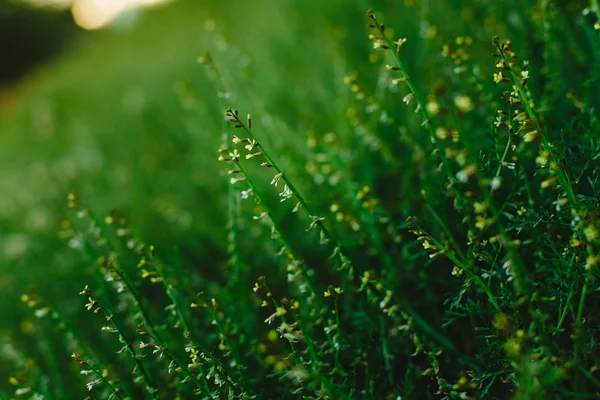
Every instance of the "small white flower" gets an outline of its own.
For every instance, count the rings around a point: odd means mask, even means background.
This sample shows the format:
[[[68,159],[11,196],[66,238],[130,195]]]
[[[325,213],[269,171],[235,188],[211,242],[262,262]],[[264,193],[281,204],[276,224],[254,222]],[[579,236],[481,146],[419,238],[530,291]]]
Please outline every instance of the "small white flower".
[[[101,382],[100,379],[95,379],[86,384],[88,391],[91,391],[93,388],[95,386]]]
[[[284,189],[279,195],[281,198],[282,196],[281,202],[283,202],[293,196],[293,192],[292,191],[288,186],[287,183],[284,187]]]
[[[502,178],[498,176],[496,176],[492,179],[490,187],[491,185],[492,190],[496,190],[500,188],[502,182]]]
[[[242,190],[241,193],[241,199],[248,199],[249,197],[252,193],[252,188],[251,188],[247,190]]]
[[[270,184],[275,186],[276,188],[283,175],[283,173],[279,172],[281,173],[276,174],[270,183]]]

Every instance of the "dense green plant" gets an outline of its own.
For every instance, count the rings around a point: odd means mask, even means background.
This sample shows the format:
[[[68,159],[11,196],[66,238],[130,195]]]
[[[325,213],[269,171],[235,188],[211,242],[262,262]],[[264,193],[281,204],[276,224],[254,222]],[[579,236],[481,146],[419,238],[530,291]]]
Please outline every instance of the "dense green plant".
[[[514,39],[494,37],[485,43],[470,36],[443,36],[443,18],[422,16],[420,47],[394,23],[394,13],[367,12],[364,46],[344,58],[332,87],[310,86],[292,60],[285,67],[286,84],[242,85],[236,76],[249,71],[236,65],[241,55],[227,46],[198,58],[212,84],[217,121],[210,135],[222,137],[214,162],[222,165],[222,180],[228,183],[218,197],[227,224],[213,235],[223,240],[227,259],[203,259],[187,266],[177,252],[147,243],[128,220],[115,209],[99,217],[75,192],[67,196],[71,215],[61,223],[60,237],[84,258],[89,274],[78,304],[90,311],[75,322],[44,296],[42,287],[21,296],[37,319],[24,325],[38,343],[35,358],[22,342],[4,349],[16,366],[9,379],[15,398],[77,398],[88,394],[100,398],[251,398],[490,399],[595,398],[600,390],[598,324],[594,312],[600,304],[597,285],[600,244],[600,145],[596,64],[600,58],[596,3],[581,16],[585,4],[543,2],[512,11],[480,1],[469,9],[471,22],[488,5],[500,16],[519,20],[520,35]],[[542,33],[531,39],[543,48],[530,50],[526,33],[531,29]],[[428,53],[429,69],[415,67],[414,59]],[[315,102],[300,102],[293,92],[306,90]],[[549,20],[573,22],[562,33]],[[182,98],[194,102],[193,92],[184,87]],[[225,32],[216,30],[215,39],[227,43]],[[203,247],[203,237],[197,237],[194,246]],[[58,354],[73,354],[71,363]],[[502,24],[493,25],[506,36]]]

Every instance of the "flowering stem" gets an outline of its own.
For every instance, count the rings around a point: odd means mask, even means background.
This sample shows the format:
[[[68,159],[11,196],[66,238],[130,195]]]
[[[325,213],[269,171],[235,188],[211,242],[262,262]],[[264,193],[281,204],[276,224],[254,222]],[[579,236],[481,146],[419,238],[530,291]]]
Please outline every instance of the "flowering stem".
[[[430,138],[435,147],[449,179],[453,179],[454,175],[447,159],[436,137],[435,130],[431,122],[432,120],[431,116],[427,110],[426,105],[423,101],[406,68],[399,54],[401,43],[395,43],[385,35],[383,25],[380,24],[376,16],[372,11],[368,11],[367,15],[373,22],[373,26],[379,32],[381,40],[383,40],[386,48],[392,56],[398,68],[402,74],[403,78],[416,101],[418,110],[424,120],[422,124],[428,129]],[[461,195],[458,190],[456,194]]]
[[[304,279],[308,291],[314,300],[318,302],[317,306],[314,308],[317,313],[321,315],[323,314],[322,310],[326,307],[325,306],[318,295],[311,282],[310,276],[303,262],[301,262],[296,253],[288,242],[276,223],[271,217],[271,213],[269,209],[259,196],[257,187],[246,171],[241,162],[237,159],[232,159],[240,173],[246,178],[246,182],[262,205],[265,210],[266,216],[272,224],[273,228],[284,247],[290,258],[298,261],[298,267]],[[328,340],[335,351],[336,357],[335,356],[336,367],[339,367],[339,349],[336,347],[330,334],[326,333]],[[340,328],[339,321],[339,316],[337,312],[337,302],[336,304],[337,331],[338,333]]]
[[[572,298],[575,293],[575,292],[574,288],[578,280],[574,279],[573,279],[571,284],[570,287],[569,293],[565,302],[565,306],[560,314],[559,320],[555,329],[557,332],[561,329],[568,312],[569,308],[569,306],[571,303]],[[572,258],[569,268],[569,272],[570,272],[572,268],[575,261]]]
[[[115,314],[96,298],[91,292],[84,290],[81,294],[87,296],[90,301],[89,305],[93,303],[93,307],[98,307],[93,311],[96,312],[100,309],[106,318],[122,338],[125,343],[125,346],[135,363],[142,373],[144,379],[148,385],[149,392],[155,397],[156,389],[146,369],[142,363],[140,358],[136,353],[131,341],[127,339],[123,328],[115,316]],[[87,308],[91,310],[92,306]]]
[[[116,271],[123,280],[132,296],[143,320],[152,330],[152,334],[148,334],[151,338],[155,340],[160,347],[171,360],[177,364],[194,383],[199,389],[204,389],[209,393],[208,383],[204,374],[202,374],[203,383],[201,384],[194,375],[187,367],[185,363],[183,362],[166,347],[165,342],[161,339],[155,326],[152,322],[144,306],[142,305],[140,297],[125,273],[117,268]]]
[[[85,367],[90,369],[99,379],[103,383],[111,390],[112,394],[108,399],[115,397],[119,399],[123,399],[119,393],[119,389],[115,388],[112,384],[102,373],[102,372],[92,365],[85,361],[77,354],[73,354],[71,357],[75,359],[80,365],[84,365]],[[131,399],[131,394],[128,393],[128,395]],[[91,387],[87,387],[91,390]]]
[[[50,310],[51,317],[57,324],[57,328],[68,332],[77,348],[77,353],[80,355],[85,355],[87,359],[92,359],[97,364],[101,364],[97,356],[83,340],[81,339],[76,330],[72,329],[67,320],[62,315],[56,307],[50,303],[44,298],[38,294],[34,294],[37,300]],[[123,390],[129,398],[133,398],[128,388],[124,384]],[[103,361],[106,362],[105,358]]]
[[[518,282],[521,287],[521,292],[530,295],[534,292],[529,280],[524,280],[527,269],[523,260],[512,244],[506,243],[505,246],[506,250],[515,270]],[[475,169],[475,176],[483,194],[484,199],[489,207],[493,217],[493,222],[507,243],[508,236],[507,231],[500,219],[502,208],[498,209],[494,202],[490,192],[484,186],[484,178],[479,168]],[[463,142],[467,151],[467,155],[470,159],[472,163],[476,163],[474,148],[465,132],[453,106],[448,105],[449,113],[454,127],[460,134],[459,136]]]
[[[266,204],[260,197],[256,186],[245,169],[237,158],[233,158],[232,160],[240,172],[245,178],[251,189],[262,205],[270,222],[289,255],[294,260],[298,260],[298,267],[302,274],[307,288],[313,299],[319,303],[315,310],[321,315],[324,306],[313,286],[309,275],[304,265],[299,259],[281,231],[271,217],[271,213]],[[211,80],[218,91],[224,92],[224,87],[221,76],[218,69],[214,64],[210,55],[207,55],[204,62],[212,78]],[[292,183],[288,180],[279,167],[259,143],[258,146],[277,173],[281,174],[283,180],[294,193],[306,210],[306,203],[296,190]],[[326,335],[331,346],[335,351],[335,365],[339,368],[339,350],[333,341],[334,340],[328,332]],[[235,115],[238,124],[243,126],[252,140],[256,141],[250,129],[232,112],[231,116]],[[237,201],[236,191],[231,189],[229,190],[230,200]],[[227,142],[230,140],[229,133],[224,138],[223,148],[227,148]],[[234,251],[235,255],[234,266],[240,262],[238,252]],[[219,104],[223,106],[222,96],[218,96]],[[237,244],[234,237],[234,248],[237,249]],[[239,212],[239,201],[236,208]],[[234,226],[233,231],[237,234],[236,228]],[[338,322],[338,335],[340,327]],[[233,226],[236,225],[232,219]],[[325,227],[321,224],[321,228]]]
[[[310,209],[306,201],[299,191],[296,188],[289,178],[264,148],[256,139],[248,125],[240,120],[236,111],[228,108],[227,114],[237,126],[242,128],[247,133],[248,137],[256,143],[256,147],[258,147],[267,161],[281,178],[280,178],[288,187],[297,199],[301,206],[307,211],[310,216],[315,216],[310,211]],[[337,242],[329,230],[324,225],[321,220],[317,219],[315,221],[316,224],[327,238],[336,244]]]
[[[512,144],[513,137],[512,132],[512,110],[509,104],[508,109],[508,114],[509,120],[507,125],[508,133],[508,139],[502,156],[499,162],[499,163],[495,176],[499,178],[503,166],[509,151]]]
[[[534,126],[541,138],[543,147],[550,155],[556,166],[554,170],[557,174],[561,186],[565,191],[575,210],[579,212],[580,206],[579,201],[574,193],[570,182],[566,173],[560,165],[558,158],[553,150],[553,148],[548,139],[546,133],[542,128],[541,123],[536,113],[535,113],[525,92],[522,80],[516,73],[511,65],[511,62],[499,42],[496,46],[506,66],[511,79],[516,87],[522,104],[529,118],[534,124]]]
[[[490,302],[499,314],[502,312],[502,309],[494,296],[489,288],[485,283],[479,276],[475,274],[463,263],[455,256],[444,248],[443,244],[421,229],[419,228],[432,242],[439,250],[459,268],[463,271],[467,273],[472,280],[482,289],[489,299]]]
[[[581,344],[583,337],[583,314],[584,310],[585,300],[588,290],[590,281],[593,277],[592,268],[587,268],[587,272],[585,277],[577,311],[577,315],[575,323],[575,337],[574,358],[577,362],[579,359],[579,355]]]
[[[401,303],[405,311],[414,319],[417,326],[432,337],[435,338],[438,343],[451,350],[456,351],[452,343],[441,335],[423,319],[420,317],[415,309],[414,310],[404,298]],[[310,211],[307,203],[276,163],[259,143],[255,144],[258,146],[268,162],[269,162],[277,173],[280,174],[281,178],[294,194],[300,203],[311,216],[313,215]],[[342,250],[342,246],[320,220],[316,219],[314,223],[320,230],[324,236],[334,244],[335,248],[339,249],[339,253],[342,257],[346,258]],[[253,134],[245,123],[241,121],[234,110],[228,108],[227,114],[235,125],[245,130],[251,140],[256,141]]]
[[[581,231],[585,215],[585,211],[582,207],[579,200],[575,195],[570,181],[566,172],[563,168],[548,139],[545,131],[543,131],[540,121],[532,107],[528,99],[524,89],[524,84],[519,78],[510,63],[506,53],[500,44],[496,41],[496,47],[499,53],[508,67],[509,74],[514,83],[522,103],[529,118],[533,121],[535,128],[541,136],[543,148],[550,154],[552,162],[555,166],[553,169],[556,173],[562,189],[566,192],[567,197],[571,203],[573,216],[577,219],[576,229]],[[593,277],[589,268],[585,277],[581,294],[575,324],[575,333],[574,358],[577,362],[579,358],[581,339],[583,333],[583,315],[584,307],[590,281]],[[592,246],[587,246],[588,257],[595,257]],[[600,13],[597,6],[597,0],[592,0],[592,4],[595,8],[596,12]]]
[[[464,252],[460,246],[459,246],[447,225],[445,222],[437,212],[434,207],[432,207],[430,203],[426,199],[425,206],[427,209],[438,223],[442,229],[444,233],[448,236],[448,239],[454,247],[460,259],[464,260],[465,256]]]
[[[297,320],[298,328],[303,335],[305,339],[313,361],[309,365],[316,365],[313,360],[318,360],[319,357],[314,347],[314,343],[304,328],[300,320]],[[318,370],[315,376],[322,384],[326,386],[331,395],[335,393],[333,384],[321,374],[320,374]],[[272,294],[267,285],[266,279],[263,279],[262,283],[267,294],[276,310],[280,309],[279,303]],[[298,356],[296,348],[293,341],[286,339],[288,341],[293,358],[298,366],[303,364],[302,360]],[[284,324],[289,326],[285,313],[281,313],[279,316]]]

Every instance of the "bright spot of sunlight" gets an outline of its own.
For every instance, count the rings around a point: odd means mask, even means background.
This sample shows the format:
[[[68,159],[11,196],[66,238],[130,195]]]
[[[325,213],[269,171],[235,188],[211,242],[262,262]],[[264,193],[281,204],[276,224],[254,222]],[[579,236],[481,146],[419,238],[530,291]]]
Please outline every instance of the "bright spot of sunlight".
[[[81,27],[89,30],[101,28],[115,19],[125,11],[141,7],[146,7],[156,5],[170,1],[171,0],[23,0],[29,3],[39,6],[46,6],[62,8],[71,6],[74,19],[77,24]]]
[[[105,25],[114,19],[127,9],[129,2],[124,0],[75,0],[72,9],[74,20],[80,26],[85,29],[96,29]]]

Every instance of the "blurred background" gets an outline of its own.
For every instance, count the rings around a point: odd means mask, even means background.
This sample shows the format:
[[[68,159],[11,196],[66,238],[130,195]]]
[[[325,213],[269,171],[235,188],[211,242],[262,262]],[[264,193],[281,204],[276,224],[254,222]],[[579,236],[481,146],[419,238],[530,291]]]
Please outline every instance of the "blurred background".
[[[71,45],[81,38],[84,31],[95,30],[105,28],[112,23],[114,28],[118,19],[120,25],[133,25],[142,8],[159,5],[169,0],[1,0],[0,5],[0,43],[2,63],[0,73],[0,83],[5,87],[9,86],[37,65],[55,56],[67,46]]]
[[[317,110],[347,89],[342,79],[349,70],[336,59],[343,52],[367,66],[369,42],[365,40],[364,13],[368,6],[359,1],[339,16],[337,0],[315,14],[312,7],[289,1],[267,0],[231,4],[215,1],[179,0],[0,0],[0,343],[6,335],[25,341],[34,328],[27,310],[19,301],[20,295],[33,288],[75,320],[82,309],[77,293],[94,275],[84,257],[62,236],[69,213],[65,196],[74,190],[101,218],[116,207],[149,243],[160,243],[159,252],[171,259],[173,254],[199,278],[217,282],[225,278],[226,253],[227,181],[217,160],[224,111],[218,107],[217,94],[197,59],[209,50],[220,64],[229,92],[220,94],[232,105],[257,114],[256,123],[280,134],[263,139],[275,148],[295,149],[279,159],[291,171],[304,171],[303,155],[296,155],[295,148],[306,140],[306,129],[314,123],[324,124],[330,116],[318,116]],[[337,83],[320,94],[307,91],[315,83],[323,88],[332,80]],[[345,37],[361,46],[342,50],[339,40]],[[312,54],[296,51],[296,44]]]
[[[214,155],[219,143],[219,133],[200,141],[201,120],[214,121],[216,127],[220,118],[213,97],[207,102],[215,117],[205,118],[207,112],[199,108],[200,87],[208,88],[203,68],[195,60],[208,49],[210,30],[215,30],[214,9],[207,3],[195,1],[109,0],[42,1],[0,0],[0,343],[5,335],[18,336],[27,332],[27,318],[19,304],[19,295],[34,286],[69,313],[80,307],[70,301],[90,272],[80,254],[71,250],[60,234],[68,214],[65,197],[70,190],[78,191],[101,216],[115,206],[134,219],[141,232],[154,241],[172,237],[167,243],[174,245],[183,237],[195,245],[182,245],[198,259],[222,250],[218,238],[214,238],[218,251],[211,247],[211,236],[203,234],[203,246],[196,246],[198,231],[221,225],[223,220],[211,221],[211,214],[202,215],[203,224],[197,223],[203,205],[215,203],[213,193],[221,189],[219,178],[211,177],[210,184],[204,185],[206,166],[216,172],[218,168]],[[175,239],[174,231],[183,235]],[[163,225],[174,229],[159,229]]]

